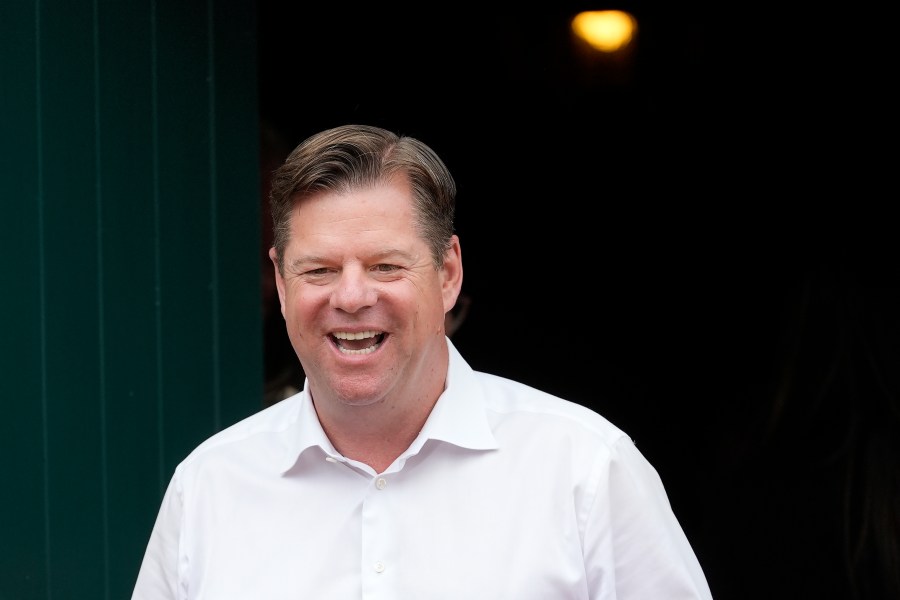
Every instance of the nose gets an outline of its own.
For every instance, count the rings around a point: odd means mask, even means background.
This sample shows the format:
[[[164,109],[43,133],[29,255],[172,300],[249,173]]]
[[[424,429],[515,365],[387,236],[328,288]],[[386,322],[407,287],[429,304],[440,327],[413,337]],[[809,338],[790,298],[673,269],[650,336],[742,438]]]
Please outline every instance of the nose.
[[[374,305],[377,300],[377,293],[375,282],[370,278],[365,270],[360,268],[344,268],[338,277],[331,295],[330,302],[331,306],[349,313],[354,313],[363,308]]]

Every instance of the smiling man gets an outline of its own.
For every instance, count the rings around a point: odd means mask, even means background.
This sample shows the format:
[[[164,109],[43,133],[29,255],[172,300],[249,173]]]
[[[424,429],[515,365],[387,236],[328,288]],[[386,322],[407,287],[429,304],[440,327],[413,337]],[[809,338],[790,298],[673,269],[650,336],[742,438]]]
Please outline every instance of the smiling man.
[[[711,595],[701,567],[672,510],[659,477],[628,436],[594,411],[517,382],[471,369],[446,335],[445,318],[460,294],[463,276],[460,241],[454,233],[455,182],[439,157],[420,141],[374,127],[351,125],[325,131],[302,142],[275,173],[270,197],[275,239],[270,255],[286,330],[306,376],[304,390],[208,438],[178,465],[166,492],[136,582],[133,599],[378,598],[393,599],[710,599]]]

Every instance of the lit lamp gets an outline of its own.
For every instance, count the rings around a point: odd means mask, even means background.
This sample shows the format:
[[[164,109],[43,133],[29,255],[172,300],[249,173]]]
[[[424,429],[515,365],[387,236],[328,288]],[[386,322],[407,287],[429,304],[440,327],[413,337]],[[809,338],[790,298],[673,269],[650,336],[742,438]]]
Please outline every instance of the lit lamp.
[[[571,26],[575,34],[596,50],[606,53],[612,53],[628,45],[634,36],[637,28],[637,23],[633,16],[626,12],[618,10],[583,11],[572,19]]]

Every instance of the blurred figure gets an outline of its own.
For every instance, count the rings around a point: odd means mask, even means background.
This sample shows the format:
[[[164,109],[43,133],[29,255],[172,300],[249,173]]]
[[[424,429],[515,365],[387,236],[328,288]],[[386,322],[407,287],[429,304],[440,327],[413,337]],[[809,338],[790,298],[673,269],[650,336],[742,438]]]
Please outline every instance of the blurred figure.
[[[846,600],[881,600],[900,597],[900,326],[900,284],[888,252],[859,249],[831,251],[810,249],[787,286],[781,324],[782,335],[770,379],[761,372],[746,393],[728,404],[729,418],[716,429],[722,436],[722,476],[716,480],[714,492],[726,500],[710,503],[709,523],[731,523],[725,534],[714,532],[722,547],[710,555],[711,584],[729,590],[729,598],[783,597]],[[752,571],[766,573],[767,578],[746,577],[749,564]],[[777,593],[771,591],[773,581],[779,581]]]
[[[263,406],[267,407],[297,393],[302,387],[305,375],[285,331],[270,259],[268,254],[273,242],[273,225],[269,203],[272,175],[291,151],[291,146],[280,131],[270,123],[263,121],[260,125],[260,214],[261,232],[260,261],[264,364],[264,375]]]
[[[764,430],[763,447],[777,447],[786,443],[785,436],[810,443],[794,455],[806,463],[795,464],[798,473],[832,473],[837,477],[829,499],[841,528],[843,571],[852,600],[878,600],[900,597],[900,319],[900,296],[892,267],[879,272],[880,258],[860,257],[851,252],[839,258],[835,265],[812,271],[801,281],[790,304],[783,367]]]

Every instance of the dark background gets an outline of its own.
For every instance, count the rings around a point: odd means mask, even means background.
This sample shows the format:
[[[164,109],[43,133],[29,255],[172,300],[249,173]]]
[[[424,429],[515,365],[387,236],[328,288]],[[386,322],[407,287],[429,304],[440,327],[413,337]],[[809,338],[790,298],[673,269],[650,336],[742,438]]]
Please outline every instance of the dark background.
[[[885,163],[869,140],[883,129],[877,108],[881,78],[871,78],[853,50],[836,42],[838,18],[744,4],[723,7],[634,2],[602,7],[563,2],[537,8],[433,5],[405,8],[289,5],[259,0],[259,71],[264,173],[307,135],[344,122],[366,122],[420,138],[442,155],[458,182],[458,223],[471,308],[453,340],[474,368],[514,378],[595,409],[628,432],[659,471],[717,598],[886,598],[900,590],[897,369],[898,365],[895,187],[879,177]],[[570,38],[568,22],[577,9],[609,7],[629,9],[639,21],[638,37],[617,59],[592,56]],[[281,360],[285,339],[269,338],[267,361]]]

